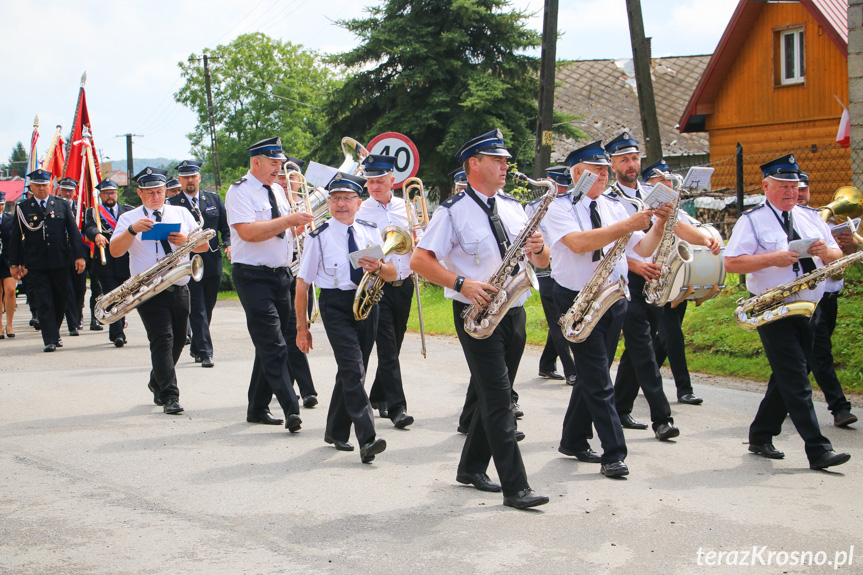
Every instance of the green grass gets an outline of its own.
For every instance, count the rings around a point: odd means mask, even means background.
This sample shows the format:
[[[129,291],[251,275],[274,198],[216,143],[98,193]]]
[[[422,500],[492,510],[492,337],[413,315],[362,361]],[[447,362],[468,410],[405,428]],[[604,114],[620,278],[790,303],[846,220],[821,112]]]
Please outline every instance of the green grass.
[[[727,288],[722,294],[698,307],[690,301],[683,327],[687,343],[687,357],[690,370],[696,372],[737,377],[766,382],[771,372],[757,332],[744,330],[737,326],[733,314],[738,298],[749,296],[735,275],[729,273],[726,279]],[[845,389],[863,394],[863,357],[858,350],[863,323],[863,265],[849,270],[843,295],[839,301],[837,328],[833,337],[833,351],[838,376]],[[421,290],[425,333],[455,336],[451,301],[444,299],[443,288],[421,281]],[[525,306],[527,314],[527,340],[529,344],[544,346],[548,329],[537,292],[533,291]],[[415,298],[408,328],[411,332],[420,330]],[[221,292],[219,299],[237,299],[236,292]],[[616,356],[623,351],[622,339]]]

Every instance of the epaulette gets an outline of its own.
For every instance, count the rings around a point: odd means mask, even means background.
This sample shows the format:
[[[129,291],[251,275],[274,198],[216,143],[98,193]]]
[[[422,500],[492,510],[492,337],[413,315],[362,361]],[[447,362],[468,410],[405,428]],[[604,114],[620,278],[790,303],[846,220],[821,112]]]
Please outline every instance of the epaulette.
[[[616,202],[620,202],[620,199],[612,192],[606,191],[608,192],[602,193],[603,197]]]
[[[232,183],[232,185],[237,186],[238,186],[245,182],[246,180],[246,178],[241,178],[241,179],[236,181]]]
[[[315,230],[311,231],[308,235],[308,237],[312,237],[312,238],[316,237],[324,230],[328,227],[328,222],[324,222],[315,228]]]
[[[355,219],[355,222],[364,225],[375,228],[378,227],[376,223],[364,220],[359,219]]]
[[[799,205],[798,203],[797,207],[816,212],[821,212],[821,209],[805,205]]]
[[[758,205],[753,207],[748,210],[744,211],[742,215],[747,215],[757,210],[762,208],[766,204],[762,203]]]
[[[443,201],[440,205],[448,208],[452,206],[456,202],[465,197],[465,193],[462,191],[450,197]]]
[[[518,199],[515,196],[505,193],[501,191],[497,193],[498,196],[514,201],[520,203]]]

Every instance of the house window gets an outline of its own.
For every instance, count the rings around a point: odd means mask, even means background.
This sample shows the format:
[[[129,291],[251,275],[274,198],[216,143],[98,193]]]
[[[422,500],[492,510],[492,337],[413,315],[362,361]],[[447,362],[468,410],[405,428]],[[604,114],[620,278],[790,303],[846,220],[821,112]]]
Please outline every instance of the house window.
[[[780,85],[798,84],[804,82],[804,67],[805,57],[804,34],[803,28],[796,28],[783,31],[779,34]]]

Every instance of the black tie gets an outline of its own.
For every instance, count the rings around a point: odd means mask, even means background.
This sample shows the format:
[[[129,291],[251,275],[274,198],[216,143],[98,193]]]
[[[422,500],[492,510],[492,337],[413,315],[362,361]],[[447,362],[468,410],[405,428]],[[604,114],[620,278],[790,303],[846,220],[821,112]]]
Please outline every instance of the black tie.
[[[43,211],[43,213],[46,208],[46,200],[41,200],[41,207]]]
[[[166,255],[172,253],[172,249],[169,242],[166,240],[159,240]],[[156,222],[162,222],[162,217],[159,210],[152,212]]]
[[[273,220],[281,216],[275,196],[270,185],[264,185],[264,186],[268,193],[268,197],[271,204],[271,216]],[[285,238],[285,230],[276,235],[280,238]]]
[[[594,229],[598,229],[602,227],[600,215],[597,209],[597,203],[595,200],[590,202],[590,217],[593,230]],[[598,249],[593,252],[592,259],[593,262],[596,262],[600,260],[602,256],[601,249]]]
[[[799,235],[793,227],[793,223],[789,219],[789,212],[782,212],[783,222],[787,236],[788,236],[789,242],[799,239],[801,239]],[[812,257],[808,257],[799,259],[799,264],[802,264],[803,272],[808,274],[816,269],[816,265]],[[792,266],[796,274],[800,268],[797,262]]]
[[[349,226],[347,230],[348,234],[348,250],[349,254],[358,251],[359,249],[354,237],[354,231],[352,226]],[[351,281],[358,287],[364,274],[364,269],[360,267],[355,268],[351,267],[350,272]]]

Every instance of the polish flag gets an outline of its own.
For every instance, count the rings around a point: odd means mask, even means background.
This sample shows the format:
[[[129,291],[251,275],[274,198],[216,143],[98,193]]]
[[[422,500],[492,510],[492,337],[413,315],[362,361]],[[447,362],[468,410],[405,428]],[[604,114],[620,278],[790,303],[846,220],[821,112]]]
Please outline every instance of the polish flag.
[[[848,109],[843,107],[843,112],[841,116],[840,122],[836,138],[837,143],[839,143],[841,147],[846,148],[850,147],[850,134],[851,130],[850,121],[850,115]]]

